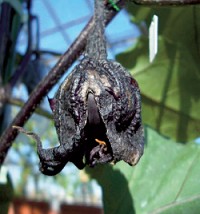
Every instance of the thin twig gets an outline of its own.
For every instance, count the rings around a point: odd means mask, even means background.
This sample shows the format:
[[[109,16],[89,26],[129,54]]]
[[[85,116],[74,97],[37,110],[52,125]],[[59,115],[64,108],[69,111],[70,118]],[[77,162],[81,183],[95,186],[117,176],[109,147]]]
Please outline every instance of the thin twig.
[[[189,5],[200,4],[200,0],[129,0],[129,2],[132,2],[136,4],[142,5],[157,6],[178,6]]]
[[[68,50],[68,51],[63,54],[60,59],[45,78],[40,82],[31,94],[28,100],[24,106],[17,115],[9,127],[5,130],[0,139],[0,165],[3,163],[9,149],[12,145],[12,141],[14,140],[17,135],[17,131],[11,127],[15,126],[23,126],[29,118],[33,112],[44,96],[46,96],[49,90],[54,86],[64,73],[81,54],[85,47],[88,36],[91,29],[95,24],[92,18],[87,25],[83,30],[79,36],[74,42]],[[114,10],[110,10],[106,17],[107,23],[118,13]],[[118,5],[120,7],[124,6],[125,0],[121,0]]]
[[[63,54],[60,52],[58,52],[50,50],[33,50],[32,53],[40,56],[41,55],[47,54],[52,55],[56,57],[59,57]]]

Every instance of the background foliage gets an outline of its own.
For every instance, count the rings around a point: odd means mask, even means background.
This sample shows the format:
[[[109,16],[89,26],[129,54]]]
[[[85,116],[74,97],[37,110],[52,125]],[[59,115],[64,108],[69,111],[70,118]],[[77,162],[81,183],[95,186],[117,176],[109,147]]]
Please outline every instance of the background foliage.
[[[148,52],[148,36],[144,34],[139,38],[135,46],[125,53],[121,54],[116,58],[127,68],[128,68],[139,83],[142,95],[143,112],[143,119],[144,123],[152,127],[165,136],[168,136],[179,142],[186,142],[195,138],[199,137],[200,129],[200,116],[199,112],[200,106],[200,99],[199,95],[200,87],[200,39],[200,23],[198,22],[200,14],[200,6],[193,6],[169,8],[148,8],[140,6],[130,5],[128,10],[132,16],[132,20],[142,26],[149,26],[151,20],[154,14],[158,15],[159,19],[159,30],[158,53],[153,63],[149,63]]]

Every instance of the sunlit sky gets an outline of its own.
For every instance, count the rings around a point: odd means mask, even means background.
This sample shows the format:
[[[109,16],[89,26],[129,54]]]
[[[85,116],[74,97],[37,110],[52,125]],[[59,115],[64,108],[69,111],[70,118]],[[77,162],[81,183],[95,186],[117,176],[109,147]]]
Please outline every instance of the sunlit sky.
[[[32,12],[39,17],[40,25],[40,49],[51,50],[63,53],[70,45],[79,34],[86,24],[92,15],[93,11],[93,0],[75,0],[71,1],[63,0],[33,0]],[[123,9],[106,28],[106,35],[108,46],[112,48],[109,51],[109,57],[113,58],[115,54],[120,52],[132,44],[134,39],[139,35],[139,30],[131,23],[127,13]],[[20,38],[20,49],[23,49],[24,45],[23,45],[25,35]]]

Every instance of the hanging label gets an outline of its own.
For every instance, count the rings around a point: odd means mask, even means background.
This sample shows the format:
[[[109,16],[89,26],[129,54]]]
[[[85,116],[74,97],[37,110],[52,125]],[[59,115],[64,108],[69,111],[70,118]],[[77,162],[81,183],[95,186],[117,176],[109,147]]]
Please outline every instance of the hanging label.
[[[158,16],[154,15],[151,22],[149,29],[149,59],[150,63],[153,62],[154,59],[157,53],[158,49]]]

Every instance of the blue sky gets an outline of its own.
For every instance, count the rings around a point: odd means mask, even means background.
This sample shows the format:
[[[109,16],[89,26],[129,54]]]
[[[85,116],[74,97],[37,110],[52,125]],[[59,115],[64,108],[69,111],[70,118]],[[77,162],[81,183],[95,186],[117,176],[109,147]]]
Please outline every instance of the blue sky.
[[[63,53],[70,45],[79,34],[84,27],[87,23],[93,13],[93,0],[75,0],[71,1],[63,0],[33,0],[32,12],[39,17],[40,25],[40,48],[43,49],[51,50]],[[139,31],[130,21],[128,14],[123,9],[114,19],[109,25],[106,30],[106,37],[108,42],[108,46],[112,48],[109,49],[109,58],[114,58],[114,55],[124,50],[133,43],[133,40],[139,35]],[[19,44],[19,49],[23,50],[25,46],[25,37],[26,36],[22,35]],[[128,41],[120,41],[128,39]]]

